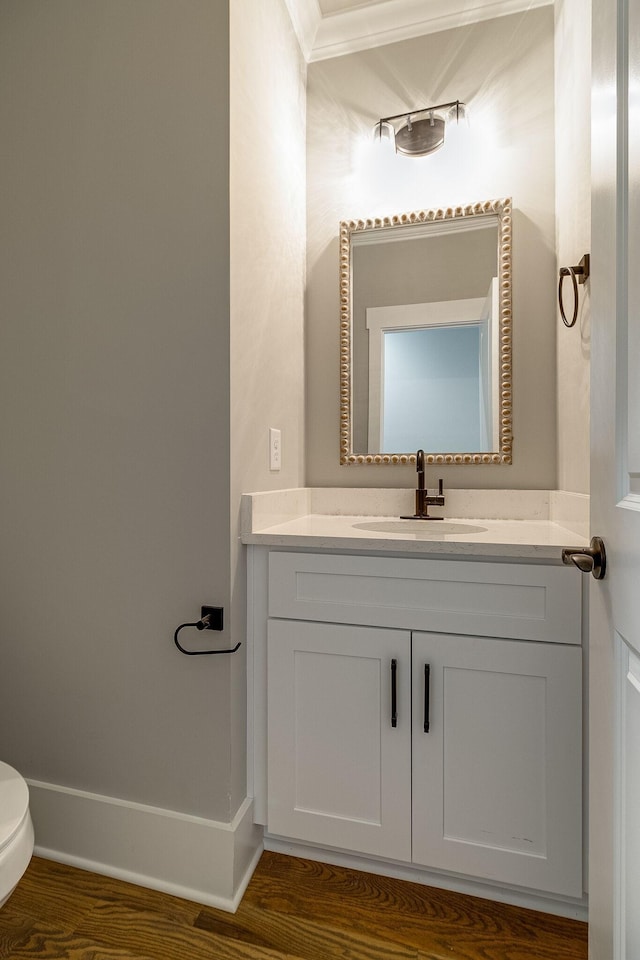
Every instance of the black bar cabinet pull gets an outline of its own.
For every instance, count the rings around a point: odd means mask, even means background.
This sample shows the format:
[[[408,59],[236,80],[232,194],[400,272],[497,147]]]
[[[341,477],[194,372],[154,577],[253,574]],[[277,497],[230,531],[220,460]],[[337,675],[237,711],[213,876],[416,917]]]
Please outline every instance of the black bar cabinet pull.
[[[429,733],[430,723],[429,717],[430,711],[430,665],[425,663],[424,668],[424,732]]]
[[[392,658],[391,663],[391,726],[395,728],[397,725],[397,660]]]

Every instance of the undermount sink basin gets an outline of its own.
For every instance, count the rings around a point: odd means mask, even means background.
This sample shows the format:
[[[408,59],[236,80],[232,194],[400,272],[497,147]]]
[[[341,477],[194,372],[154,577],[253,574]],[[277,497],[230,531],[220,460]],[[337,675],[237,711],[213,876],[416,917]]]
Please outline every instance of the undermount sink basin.
[[[440,537],[447,534],[460,535],[477,534],[486,532],[487,528],[470,522],[462,521],[430,520],[414,520],[410,519],[404,520],[399,518],[376,521],[369,521],[353,524],[353,528],[372,532],[402,534],[419,534],[426,537]]]

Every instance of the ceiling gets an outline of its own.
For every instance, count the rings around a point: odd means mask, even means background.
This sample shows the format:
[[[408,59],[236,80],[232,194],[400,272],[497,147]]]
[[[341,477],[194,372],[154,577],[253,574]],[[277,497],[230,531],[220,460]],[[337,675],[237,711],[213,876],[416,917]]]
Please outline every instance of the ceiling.
[[[552,4],[554,0],[363,0],[285,0],[304,55],[308,61],[320,60],[366,49],[512,13]]]
[[[384,0],[369,0],[363,3],[363,0],[319,0],[319,6],[323,16],[329,15],[342,12],[353,9],[359,6],[370,6],[376,3],[384,2]]]

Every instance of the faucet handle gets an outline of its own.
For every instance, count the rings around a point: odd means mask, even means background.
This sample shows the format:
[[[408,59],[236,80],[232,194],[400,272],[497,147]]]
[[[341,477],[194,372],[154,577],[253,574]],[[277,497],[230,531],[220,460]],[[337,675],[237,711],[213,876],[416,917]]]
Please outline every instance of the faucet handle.
[[[425,505],[438,506],[443,506],[445,503],[445,499],[443,489],[443,481],[440,477],[438,481],[438,495],[429,495],[427,491],[424,500]]]

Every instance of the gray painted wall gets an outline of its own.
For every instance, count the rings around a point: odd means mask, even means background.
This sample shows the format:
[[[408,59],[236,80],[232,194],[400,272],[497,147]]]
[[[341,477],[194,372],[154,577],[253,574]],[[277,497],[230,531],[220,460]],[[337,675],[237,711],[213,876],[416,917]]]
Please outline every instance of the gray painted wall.
[[[56,0],[1,0],[0,9],[1,250],[0,255],[0,448],[2,452],[0,616],[0,756],[33,778],[213,818],[227,819],[230,811],[230,660],[183,658],[171,641],[175,625],[196,618],[202,601],[230,606],[229,354],[228,5],[201,0]]]
[[[245,557],[237,538],[240,492],[302,483],[305,67],[282,0],[234,0],[229,23],[228,2],[156,0],[0,0],[0,136],[2,140],[0,255],[0,448],[2,452],[0,534],[0,756],[30,778],[225,821],[231,820],[246,792],[246,643],[233,658],[186,658],[173,647],[173,629],[198,617],[201,602],[225,606],[224,634],[181,634],[194,647],[245,641]],[[266,438],[268,425],[283,429],[283,471],[269,473]],[[259,129],[259,149],[246,151],[245,125],[261,110],[275,115]],[[283,116],[291,134],[281,137]]]
[[[339,466],[338,259],[338,224],[341,219],[368,217],[511,196],[514,204],[514,298],[514,462],[512,466],[449,466],[441,471],[446,485],[458,487],[555,488],[557,479],[556,422],[556,360],[554,172],[554,11],[547,7],[309,65],[308,101],[307,416],[307,480],[310,485],[365,486],[411,486],[414,479],[412,466]],[[394,158],[386,167],[374,153],[372,130],[377,119],[414,108],[459,99],[469,103],[471,122],[466,138],[426,159]]]

